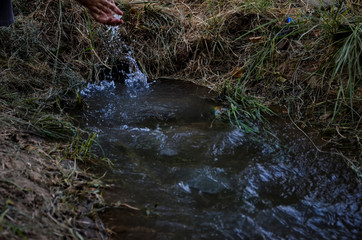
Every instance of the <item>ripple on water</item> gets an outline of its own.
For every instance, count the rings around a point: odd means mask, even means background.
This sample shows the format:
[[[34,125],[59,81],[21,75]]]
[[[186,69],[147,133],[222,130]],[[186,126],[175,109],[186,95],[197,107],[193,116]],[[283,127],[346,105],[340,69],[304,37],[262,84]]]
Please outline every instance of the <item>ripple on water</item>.
[[[86,126],[99,132],[99,138],[105,152],[115,164],[116,170],[108,174],[108,181],[112,181],[118,186],[104,195],[111,201],[125,201],[140,207],[145,206],[149,215],[137,215],[136,219],[140,226],[150,228],[161,236],[165,234],[173,239],[361,239],[362,213],[362,187],[355,179],[354,174],[339,157],[316,151],[312,144],[289,123],[279,121],[271,123],[273,136],[266,133],[250,134],[235,128],[215,117],[212,112],[216,104],[204,99],[208,92],[182,83],[166,81],[162,83],[152,83],[149,89],[136,97],[130,96],[125,86],[121,84],[104,83],[99,87],[91,86],[83,92],[89,107],[84,113]]]

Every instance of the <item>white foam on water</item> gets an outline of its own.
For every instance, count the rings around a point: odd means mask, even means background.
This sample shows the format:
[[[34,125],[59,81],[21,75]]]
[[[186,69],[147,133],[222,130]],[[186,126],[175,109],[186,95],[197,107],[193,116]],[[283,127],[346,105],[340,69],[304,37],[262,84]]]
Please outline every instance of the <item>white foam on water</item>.
[[[86,96],[93,93],[94,92],[109,90],[115,89],[115,85],[114,81],[102,81],[98,84],[99,83],[95,84],[88,83],[87,87],[85,88],[81,91],[81,95]]]
[[[184,183],[183,181],[182,181],[178,183],[178,186],[182,188],[185,192],[190,193],[191,193],[191,190],[189,185]]]

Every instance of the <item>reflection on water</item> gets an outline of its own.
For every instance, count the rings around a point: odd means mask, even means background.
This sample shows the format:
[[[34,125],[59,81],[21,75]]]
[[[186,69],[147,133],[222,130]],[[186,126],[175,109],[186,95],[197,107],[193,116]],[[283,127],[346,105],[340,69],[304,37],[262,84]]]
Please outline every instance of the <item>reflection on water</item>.
[[[120,201],[144,209],[138,212],[127,209],[117,208],[106,211],[103,216],[105,223],[116,232],[115,239],[362,239],[361,227],[362,223],[362,187],[356,180],[354,174],[341,159],[317,152],[306,138],[289,124],[278,120],[272,123],[272,134],[248,134],[221,120],[215,119],[215,103],[208,100],[208,90],[188,84],[173,81],[163,81],[153,83],[136,97],[130,95],[125,86],[121,84],[105,84],[101,87],[89,86],[84,95],[89,107],[84,113],[84,125],[99,134],[100,141],[106,154],[115,164],[115,169],[107,174],[105,181],[113,184],[112,188],[105,193],[105,199],[114,202]]]

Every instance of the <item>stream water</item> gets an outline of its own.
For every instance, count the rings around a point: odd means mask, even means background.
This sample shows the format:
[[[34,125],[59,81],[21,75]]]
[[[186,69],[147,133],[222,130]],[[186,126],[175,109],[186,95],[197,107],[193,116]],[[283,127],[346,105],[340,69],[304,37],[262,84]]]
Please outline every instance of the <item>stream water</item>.
[[[102,217],[106,225],[115,232],[114,239],[362,239],[362,189],[355,176],[342,159],[327,153],[319,153],[306,137],[290,124],[279,119],[271,120],[272,134],[261,132],[254,134],[247,133],[218,118],[219,106],[210,100],[209,90],[187,83],[169,80],[154,82],[148,85],[141,76],[136,95],[124,83],[104,82],[99,85],[90,85],[82,92],[89,107],[83,114],[84,126],[98,133],[102,149],[115,165],[113,170],[108,169],[104,181],[113,185],[104,194],[107,201],[125,203],[140,208],[140,211],[119,207],[106,210]]]

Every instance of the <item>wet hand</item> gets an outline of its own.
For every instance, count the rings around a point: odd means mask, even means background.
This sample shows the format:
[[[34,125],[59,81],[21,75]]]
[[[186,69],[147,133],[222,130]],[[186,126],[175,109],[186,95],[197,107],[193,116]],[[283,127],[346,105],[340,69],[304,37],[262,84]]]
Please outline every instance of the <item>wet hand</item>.
[[[123,15],[123,13],[115,4],[113,0],[77,0],[77,1],[88,9],[88,11],[94,19],[98,22],[108,25],[118,25],[123,24],[123,20],[119,17]]]

